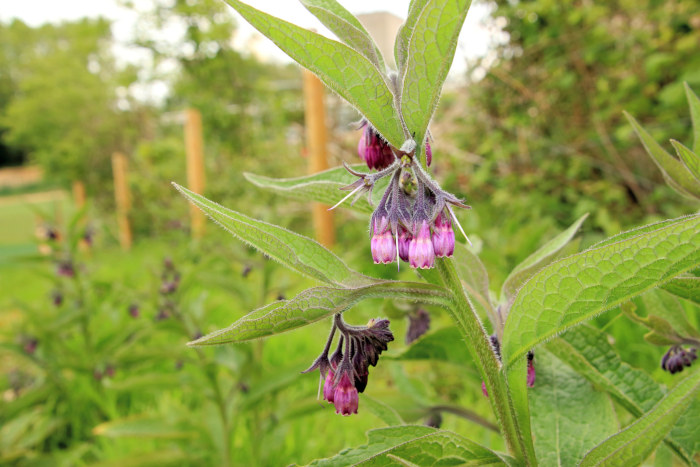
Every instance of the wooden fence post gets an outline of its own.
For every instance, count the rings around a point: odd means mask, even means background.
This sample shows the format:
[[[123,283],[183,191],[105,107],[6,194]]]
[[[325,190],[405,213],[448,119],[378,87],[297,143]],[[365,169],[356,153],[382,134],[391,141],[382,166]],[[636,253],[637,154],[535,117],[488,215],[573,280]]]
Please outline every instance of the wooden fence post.
[[[203,194],[205,186],[205,177],[203,147],[202,124],[201,113],[196,109],[189,108],[185,112],[185,140],[187,164],[187,176],[188,188],[194,192],[199,194]],[[191,233],[193,238],[201,238],[204,233],[206,220],[203,212],[193,204],[190,204]]]
[[[73,199],[77,209],[78,210],[82,209],[86,203],[86,192],[85,185],[82,181],[76,180],[72,182],[72,189]]]
[[[303,70],[303,84],[305,115],[306,143],[309,158],[308,172],[312,174],[328,169],[327,152],[327,135],[326,118],[324,102],[324,87],[321,81],[311,72]],[[326,247],[332,247],[335,241],[335,234],[333,222],[333,213],[327,210],[330,206],[319,203],[313,203],[313,222],[316,239]]]
[[[112,156],[112,162],[115,196],[119,234],[119,241],[123,250],[130,250],[132,243],[132,234],[128,215],[130,208],[130,195],[127,176],[128,166],[128,161],[125,155],[119,152],[115,152]]]

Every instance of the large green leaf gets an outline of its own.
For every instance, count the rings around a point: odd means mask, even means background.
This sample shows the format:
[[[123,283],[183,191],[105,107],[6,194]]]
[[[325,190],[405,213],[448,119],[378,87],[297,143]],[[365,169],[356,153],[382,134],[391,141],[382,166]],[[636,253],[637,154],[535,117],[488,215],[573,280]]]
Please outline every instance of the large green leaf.
[[[395,466],[416,465],[423,466],[446,465],[496,465],[504,463],[504,459],[492,451],[449,431],[441,430],[423,426],[404,426],[378,429],[368,431],[368,444],[360,447],[345,450],[333,457],[314,461],[309,465],[322,467],[358,465],[369,466]]]
[[[348,286],[368,285],[375,282],[375,280],[350,269],[341,259],[312,239],[306,237],[277,226],[253,219],[237,212],[226,208],[212,201],[181,186],[173,184],[181,193],[204,212],[213,220],[236,237],[293,270],[310,277],[329,284]]]
[[[394,426],[405,425],[403,420],[396,410],[395,410],[390,406],[378,400],[371,397],[364,393],[361,397],[362,401],[361,403],[362,407],[366,409],[384,422],[388,426]]]
[[[584,214],[567,229],[559,234],[536,251],[515,267],[506,279],[502,287],[501,298],[502,301],[507,301],[515,295],[520,287],[539,269],[545,266],[555,259],[557,254],[570,242],[588,215]]]
[[[694,400],[700,388],[700,371],[696,367],[689,376],[680,382],[658,403],[647,413],[624,429],[600,444],[593,449],[585,456],[580,465],[585,467],[590,466],[620,466],[639,465],[648,457],[658,444],[671,430],[679,418],[688,408]]]
[[[253,311],[238,320],[228,327],[209,334],[190,343],[191,346],[212,345],[246,341],[284,332],[309,324],[331,315],[345,311],[359,301],[368,298],[392,298],[414,300],[447,306],[450,294],[446,289],[430,284],[394,281],[382,281],[371,285],[353,288],[318,287],[305,290],[291,299],[274,302]]]
[[[470,5],[471,0],[431,0],[421,9],[411,33],[407,51],[406,65],[402,75],[401,111],[408,131],[419,145],[423,144],[428,126],[437,105],[443,84],[453,60],[457,44],[457,40]],[[417,2],[415,9],[419,7]]]
[[[606,394],[595,390],[580,376],[547,351],[539,350],[536,356],[536,365],[537,379],[535,387],[529,390],[530,410],[532,418],[532,429],[538,461],[542,465],[573,466],[594,446],[618,430],[615,413],[612,405]]]
[[[662,228],[610,244],[590,249],[558,261],[542,269],[523,286],[516,297],[506,322],[502,347],[504,364],[509,365],[537,345],[578,324],[629,299],[661,284],[686,271],[696,268],[700,263],[700,215],[680,218]]]
[[[259,187],[278,193],[291,198],[307,202],[311,200],[330,205],[334,205],[347,195],[348,191],[341,191],[340,188],[356,181],[357,177],[351,174],[343,167],[337,167],[311,175],[301,177],[277,179],[249,173],[244,174],[247,180]],[[350,199],[340,206],[367,214],[371,214],[380,200],[389,181],[388,177],[378,181],[372,193],[373,206],[368,203],[364,197],[351,206]],[[367,168],[366,165],[351,166],[355,170],[360,171]]]
[[[353,48],[374,64],[382,74],[386,71],[382,55],[370,35],[356,17],[334,0],[300,0],[303,5],[313,14],[341,40],[349,46]]]
[[[685,196],[690,195],[700,199],[700,185],[693,175],[687,170],[683,163],[676,159],[662,148],[642,127],[631,115],[624,113],[634,128],[648,153],[652,158],[662,172],[669,185],[681,194]]]
[[[700,100],[687,83],[684,84],[692,121],[694,141],[693,146],[693,150],[695,154],[700,154]]]
[[[686,276],[678,277],[662,286],[666,290],[671,293],[682,298],[689,300],[697,304],[700,304],[700,277],[690,276]]]
[[[387,85],[382,75],[373,63],[350,47],[265,13],[237,0],[225,0],[253,26],[270,39],[293,59],[314,73],[328,86],[361,112],[383,137],[396,147],[400,147],[405,139],[398,114],[394,104],[394,96]]]
[[[409,5],[409,9],[407,17],[405,21],[398,30],[394,48],[394,54],[397,67],[399,74],[403,76],[408,55],[408,51],[409,43],[417,21],[423,9],[429,0],[412,0]]]
[[[662,388],[646,372],[633,368],[621,360],[609,342],[606,334],[588,325],[583,325],[568,331],[548,344],[547,348],[597,388],[605,391],[635,417],[639,417],[652,408],[664,395]],[[664,441],[674,452],[688,463],[695,450],[693,437],[696,425],[684,424],[687,414],[682,417],[683,425]],[[676,434],[678,439],[673,438]]]

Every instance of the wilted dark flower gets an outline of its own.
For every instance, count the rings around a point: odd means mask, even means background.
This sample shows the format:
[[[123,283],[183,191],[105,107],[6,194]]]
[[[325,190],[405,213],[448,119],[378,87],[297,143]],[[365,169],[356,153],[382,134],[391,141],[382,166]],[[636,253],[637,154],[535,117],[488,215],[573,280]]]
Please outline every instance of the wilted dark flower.
[[[683,371],[684,367],[690,367],[697,358],[697,349],[693,347],[686,349],[676,345],[671,347],[662,358],[661,368],[673,374]]]
[[[427,332],[430,326],[430,314],[424,309],[420,308],[414,312],[407,315],[409,320],[409,325],[406,333],[405,340],[408,345]]]
[[[27,354],[32,355],[34,354],[37,348],[39,342],[37,338],[33,337],[27,337],[24,342],[24,347],[23,345],[24,350]]]
[[[54,306],[59,307],[63,302],[63,294],[58,290],[54,290],[52,293],[52,302]]]
[[[440,428],[442,424],[442,416],[439,411],[434,411],[430,413],[430,414],[426,419],[424,423],[425,426],[436,428]]]
[[[75,270],[73,265],[70,260],[63,260],[58,263],[57,268],[57,275],[62,277],[71,278],[75,277]]]
[[[336,406],[336,413],[346,415],[357,413],[358,401],[358,393],[363,392],[368,382],[369,366],[375,366],[382,351],[387,350],[387,343],[394,339],[393,335],[389,329],[389,321],[385,319],[370,320],[367,326],[350,326],[343,322],[341,315],[337,314],[334,319],[333,326],[325,347],[322,353],[304,373],[319,369],[323,383],[323,398]],[[341,335],[335,352],[329,360],[328,355],[336,329],[340,331]]]

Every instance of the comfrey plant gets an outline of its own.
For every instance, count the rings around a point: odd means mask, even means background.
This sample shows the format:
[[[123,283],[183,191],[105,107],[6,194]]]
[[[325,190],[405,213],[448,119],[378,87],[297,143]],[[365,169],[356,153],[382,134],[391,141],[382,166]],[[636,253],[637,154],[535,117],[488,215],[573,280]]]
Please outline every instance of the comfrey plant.
[[[497,300],[480,259],[454,236],[454,226],[461,230],[455,208],[467,208],[459,198],[443,190],[430,175],[428,164],[433,156],[428,130],[469,5],[469,0],[413,0],[395,44],[396,69],[391,69],[360,22],[334,0],[301,0],[338,38],[338,42],[269,15],[237,0],[227,1],[250,23],[357,109],[363,117],[358,152],[372,172],[365,173],[357,166],[333,169],[308,177],[278,180],[247,174],[254,184],[305,200],[309,199],[369,214],[370,249],[374,263],[408,262],[426,281],[382,280],[355,272],[336,255],[309,238],[225,208],[176,184],[176,188],[230,233],[288,267],[323,284],[255,310],[227,327],[191,342],[191,346],[234,343],[273,335],[332,317],[331,331],[321,354],[306,371],[319,370],[322,395],[344,416],[361,412],[360,394],[367,388],[369,370],[394,338],[386,319],[373,319],[365,326],[349,325],[342,314],[365,298],[401,299],[441,307],[449,313],[459,334],[447,341],[448,328],[420,337],[430,321],[416,314],[409,341],[430,353],[429,343],[439,340],[443,348],[466,347],[479,374],[507,453],[496,452],[456,433],[427,426],[406,425],[395,411],[382,418],[391,426],[369,432],[370,443],[316,463],[320,465],[346,465],[364,462],[379,465],[491,464],[524,465],[639,465],[661,444],[687,465],[700,448],[698,428],[700,373],[692,361],[698,334],[682,315],[700,301],[696,275],[700,262],[700,216],[692,215],[641,227],[605,240],[579,253],[571,242],[586,216],[537,250],[509,274]],[[665,370],[684,368],[683,378],[667,391],[647,374],[622,362],[604,333],[583,323],[601,313],[621,311],[655,332],[656,342],[674,346],[664,361]],[[667,154],[657,157],[669,180],[686,194],[700,195],[700,158],[689,150],[678,160]],[[695,127],[695,152],[700,144],[700,102],[688,91]],[[365,192],[373,204],[342,203]],[[630,413],[619,422],[610,399]],[[662,151],[638,128],[651,153]],[[675,301],[675,308],[665,308],[667,300]],[[431,417],[430,425],[438,425],[439,417]],[[676,295],[688,301],[679,306]]]

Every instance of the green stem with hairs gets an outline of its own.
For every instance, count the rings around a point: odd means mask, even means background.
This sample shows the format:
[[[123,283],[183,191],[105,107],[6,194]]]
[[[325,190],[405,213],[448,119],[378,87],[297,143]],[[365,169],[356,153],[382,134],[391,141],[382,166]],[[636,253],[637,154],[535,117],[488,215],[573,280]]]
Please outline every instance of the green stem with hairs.
[[[436,263],[437,269],[446,288],[453,292],[452,305],[449,310],[452,316],[465,340],[467,347],[479,370],[487,389],[492,407],[509,450],[519,459],[530,465],[536,465],[533,446],[531,438],[526,439],[522,436],[518,426],[518,422],[506,384],[500,370],[501,364],[492,348],[489,338],[462,285],[452,260],[448,258],[437,258]]]

